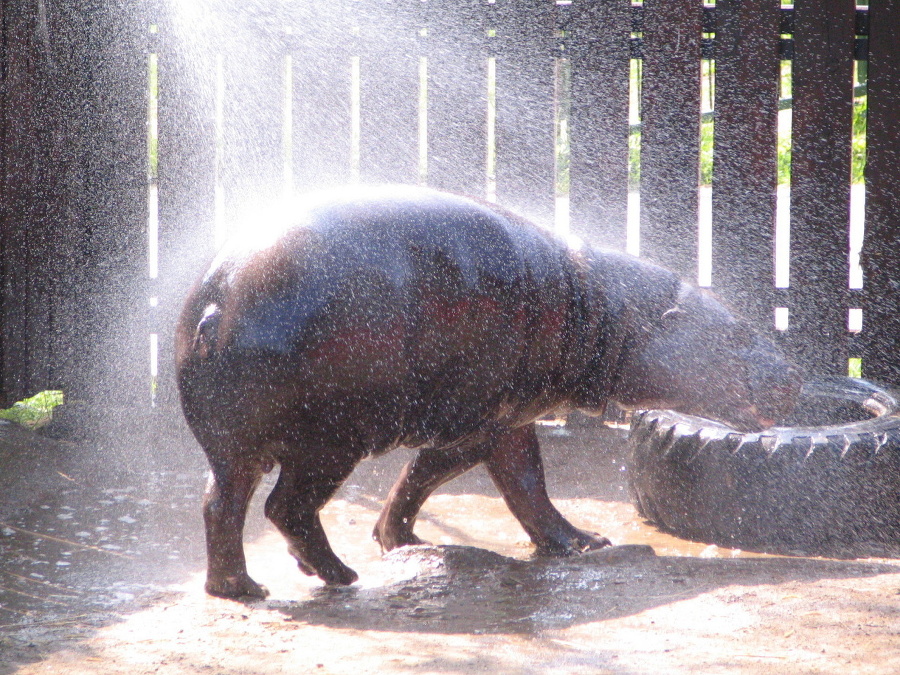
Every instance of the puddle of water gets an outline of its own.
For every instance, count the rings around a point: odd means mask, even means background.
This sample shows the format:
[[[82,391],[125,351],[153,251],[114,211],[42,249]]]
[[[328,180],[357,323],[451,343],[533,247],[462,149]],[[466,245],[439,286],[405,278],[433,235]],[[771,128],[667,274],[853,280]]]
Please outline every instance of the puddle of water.
[[[159,588],[177,579],[203,561],[202,539],[195,536],[201,523],[198,505],[204,479],[202,471],[189,474],[162,471],[149,473],[142,485],[98,488],[73,482],[70,488],[44,497],[33,507],[4,522],[0,529],[0,624],[16,623],[48,612],[57,615],[113,606]]]

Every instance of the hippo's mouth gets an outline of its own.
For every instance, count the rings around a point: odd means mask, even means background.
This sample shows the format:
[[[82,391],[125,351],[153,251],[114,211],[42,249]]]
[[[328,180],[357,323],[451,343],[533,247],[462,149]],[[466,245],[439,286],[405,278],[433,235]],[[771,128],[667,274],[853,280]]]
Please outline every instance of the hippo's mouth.
[[[720,415],[712,415],[713,419],[742,433],[755,433],[769,429],[802,428],[807,429],[839,425],[849,425],[858,424],[887,414],[891,403],[876,386],[861,380],[826,377],[819,380],[805,382],[794,406],[778,419],[773,419],[761,412],[756,405],[733,409]]]
[[[805,382],[795,408],[787,415],[775,423],[778,428],[789,427],[810,428],[827,426],[856,424],[889,414],[893,401],[874,385],[865,381],[839,378],[823,378],[819,381]]]

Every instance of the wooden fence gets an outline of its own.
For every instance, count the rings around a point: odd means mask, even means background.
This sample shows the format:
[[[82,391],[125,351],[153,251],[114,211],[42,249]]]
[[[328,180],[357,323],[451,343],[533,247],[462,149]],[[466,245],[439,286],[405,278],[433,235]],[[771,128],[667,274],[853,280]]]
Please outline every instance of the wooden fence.
[[[0,0],[0,289],[0,399],[8,404],[46,388],[62,388],[74,399],[97,400],[136,410],[147,400],[145,303],[147,196],[146,145],[146,22],[101,0]]]
[[[572,230],[590,242],[622,249],[628,240],[629,190],[640,189],[640,252],[695,280],[702,265],[711,266],[711,287],[776,337],[801,364],[813,372],[847,373],[850,358],[862,358],[864,376],[900,385],[895,308],[900,306],[900,253],[896,241],[900,196],[900,4],[885,0],[866,8],[830,0],[783,6],[771,0],[720,0],[712,7],[693,0],[579,0],[556,4],[547,0],[366,0],[174,3],[136,10],[100,0],[1,2],[3,36],[2,217],[2,383],[7,401],[49,385],[80,391],[101,362],[105,369],[94,396],[125,388],[149,394],[149,335],[159,344],[156,403],[166,409],[174,402],[171,373],[171,328],[180,298],[221,235],[244,209],[290,192],[355,180],[417,183],[493,199],[548,224],[567,202]],[[864,289],[848,285],[854,93],[866,95]],[[775,285],[779,112],[786,61],[791,65],[790,282]],[[702,72],[714,73],[711,217],[703,230],[700,198]],[[635,93],[640,103],[639,185],[635,185],[634,108]],[[848,311],[863,310],[862,332],[848,330]],[[787,308],[788,330],[775,330],[775,308]],[[711,260],[698,256],[705,237],[711,240]],[[111,352],[120,359],[112,370],[101,356]],[[856,63],[867,77],[853,89]]]

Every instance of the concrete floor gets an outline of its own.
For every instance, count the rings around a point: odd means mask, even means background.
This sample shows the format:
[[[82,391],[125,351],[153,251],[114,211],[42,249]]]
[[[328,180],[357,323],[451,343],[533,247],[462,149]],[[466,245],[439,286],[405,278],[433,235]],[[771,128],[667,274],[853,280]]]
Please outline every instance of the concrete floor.
[[[298,572],[281,538],[261,518],[264,485],[252,508],[246,535],[249,572],[273,592],[267,601],[249,604],[209,598],[202,591],[204,555],[199,503],[206,475],[202,454],[180,430],[162,451],[119,447],[113,438],[96,445],[52,441],[7,425],[0,428],[0,672],[168,673],[370,672],[501,673],[661,673],[665,672],[900,673],[900,560],[787,558],[722,549],[663,535],[639,519],[627,498],[622,432],[574,421],[566,429],[541,429],[549,490],[557,505],[576,525],[600,532],[619,544],[653,546],[656,556],[635,545],[566,560],[534,559],[526,536],[505,508],[485,473],[478,468],[446,486],[425,505],[416,533],[438,546],[401,550],[383,558],[369,536],[385,494],[409,453],[402,450],[362,464],[322,514],[336,552],[361,575],[350,589],[329,589]]]

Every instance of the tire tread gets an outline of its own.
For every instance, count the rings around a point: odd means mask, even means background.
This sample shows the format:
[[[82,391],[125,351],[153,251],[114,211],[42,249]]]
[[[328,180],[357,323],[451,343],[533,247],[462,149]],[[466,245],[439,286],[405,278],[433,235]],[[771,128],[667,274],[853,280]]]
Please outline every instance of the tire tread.
[[[634,416],[630,441],[629,488],[640,515],[671,534],[725,546],[793,553],[798,550],[822,555],[853,554],[855,548],[886,547],[900,555],[900,405],[895,394],[880,388],[877,392],[889,403],[884,413],[874,418],[841,426],[810,428],[786,428],[746,435],[705,420],[668,411],[650,411]],[[847,387],[860,381],[835,378],[835,387]],[[873,385],[865,383],[859,388],[868,393]]]

